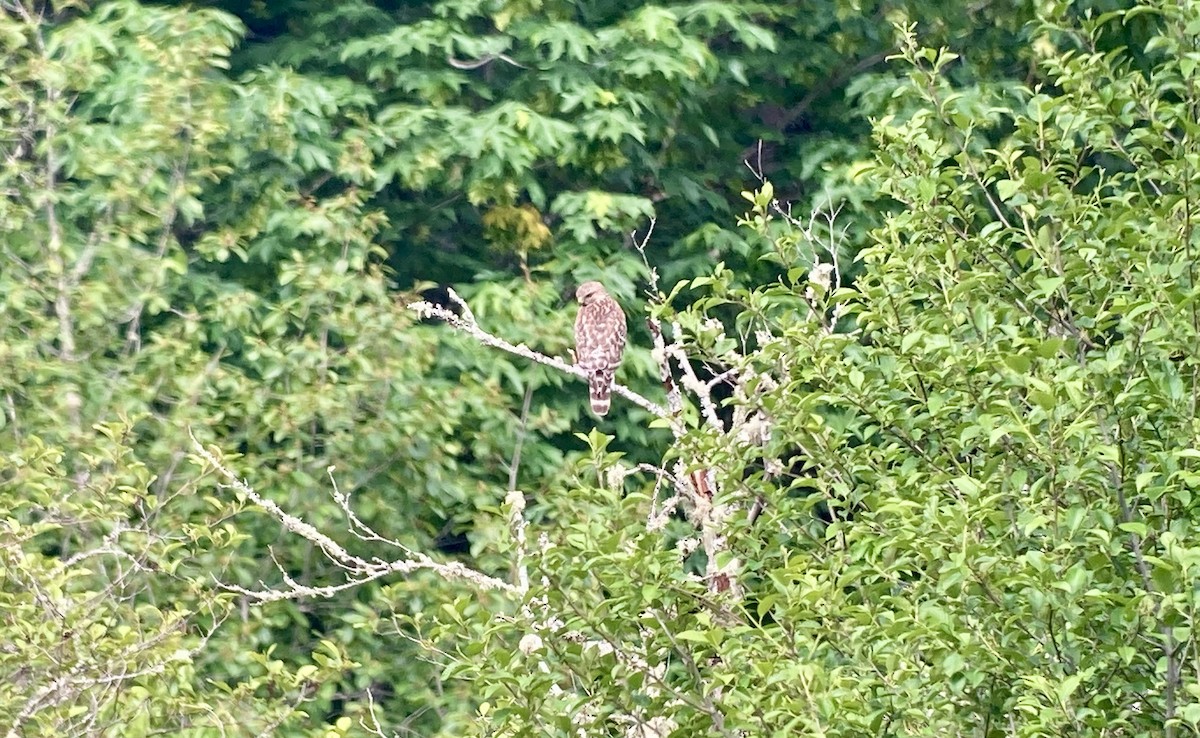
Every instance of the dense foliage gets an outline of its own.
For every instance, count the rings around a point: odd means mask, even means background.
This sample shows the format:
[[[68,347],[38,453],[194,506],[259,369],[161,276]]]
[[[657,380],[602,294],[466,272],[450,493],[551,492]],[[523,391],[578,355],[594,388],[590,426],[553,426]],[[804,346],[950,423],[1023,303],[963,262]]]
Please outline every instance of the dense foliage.
[[[651,214],[659,215],[659,238],[650,246],[666,279],[705,273],[716,248],[748,278],[762,276],[749,240],[731,227],[748,161],[808,203],[867,194],[838,175],[865,154],[869,126],[863,112],[877,109],[890,84],[876,77],[893,48],[894,23],[920,19],[927,41],[977,49],[961,76],[1026,74],[1023,29],[1033,10],[1028,2],[947,5],[916,0],[894,3],[829,0],[820,3],[696,2],[661,5],[607,0],[398,3],[352,0],[333,4],[301,0],[249,5],[216,1],[212,4],[237,12],[252,32],[234,62],[244,68],[277,63],[337,82],[356,106],[341,106],[345,142],[367,159],[373,203],[389,214],[390,261],[402,283],[425,279],[459,282],[520,264],[537,271],[539,281],[603,276],[631,298],[639,264],[625,237]],[[325,158],[338,157],[337,140],[326,143]]]
[[[779,223],[769,187],[752,194],[746,227],[775,235],[770,257],[794,268],[781,284],[744,290],[726,269],[692,286],[693,309],[679,317],[691,355],[732,371],[732,413],[716,425],[701,423],[678,440],[667,456],[716,473],[721,492],[710,503],[691,477],[672,479],[686,512],[664,532],[655,511],[670,489],[652,479],[633,490],[594,482],[621,462],[598,451],[556,508],[567,523],[549,526],[523,621],[487,633],[488,662],[458,661],[492,702],[478,734],[568,734],[566,715],[599,732],[617,727],[628,735],[1176,735],[1200,732],[1195,651],[1196,476],[1197,340],[1194,215],[1197,8],[1169,3],[1084,20],[1052,12],[1039,27],[1050,87],[1001,95],[953,88],[945,77],[956,55],[922,49],[908,35],[903,53],[913,70],[906,115],[877,122],[879,163],[867,176],[903,207],[876,234],[855,287],[836,288],[829,276],[839,266],[805,221]],[[722,538],[717,569],[695,560],[715,528]],[[1138,49],[1110,48],[1113,34],[1144,34]],[[732,306],[739,312],[724,327],[704,317]],[[767,507],[756,521],[750,511],[757,496]]]
[[[152,4],[0,1],[0,730],[6,735],[709,735],[1178,735],[1200,733],[1194,570],[1198,313],[1194,273],[1199,2],[788,3],[342,2]],[[632,343],[618,378],[647,401],[617,397],[606,420],[587,416],[584,386],[552,365],[569,350],[574,284],[602,279],[629,312]],[[535,350],[543,363],[479,343],[491,334]]]

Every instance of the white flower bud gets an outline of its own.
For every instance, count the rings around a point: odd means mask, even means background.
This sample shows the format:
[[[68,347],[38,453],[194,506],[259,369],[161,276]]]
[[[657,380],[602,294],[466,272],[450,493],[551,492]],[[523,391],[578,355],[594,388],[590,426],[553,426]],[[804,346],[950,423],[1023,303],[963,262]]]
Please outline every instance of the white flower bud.
[[[543,640],[539,635],[531,633],[522,637],[517,647],[521,653],[528,656],[541,650],[543,646]]]
[[[821,292],[826,293],[828,292],[832,282],[833,268],[832,264],[819,263],[812,268],[809,275],[810,284]]]

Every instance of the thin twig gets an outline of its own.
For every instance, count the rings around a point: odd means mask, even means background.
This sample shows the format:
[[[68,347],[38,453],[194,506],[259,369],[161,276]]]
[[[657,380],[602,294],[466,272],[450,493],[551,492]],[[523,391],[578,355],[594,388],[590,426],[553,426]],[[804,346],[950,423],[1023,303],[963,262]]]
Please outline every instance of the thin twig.
[[[363,541],[373,541],[383,543],[399,549],[410,555],[414,554],[414,551],[397,540],[384,537],[361,521],[352,508],[350,494],[341,492],[334,473],[337,467],[330,465],[326,470],[332,486],[332,495],[335,501],[346,516],[350,526],[350,532]]]
[[[682,396],[671,372],[660,320],[652,314],[647,317],[646,323],[652,338],[652,356],[660,368],[660,379],[667,396],[667,406],[671,416],[678,417],[682,410]],[[646,254],[646,248],[656,226],[656,219],[651,218],[646,234],[639,240],[634,233],[630,236],[635,249],[639,253],[648,273],[650,288],[647,293],[651,304],[662,305],[666,299],[659,286],[657,269],[650,264]]]
[[[502,61],[512,66],[524,69],[526,66],[518,62],[505,54],[494,54],[475,60],[461,60],[448,56],[447,63],[454,68],[462,70],[473,70],[479,68],[497,60]]]

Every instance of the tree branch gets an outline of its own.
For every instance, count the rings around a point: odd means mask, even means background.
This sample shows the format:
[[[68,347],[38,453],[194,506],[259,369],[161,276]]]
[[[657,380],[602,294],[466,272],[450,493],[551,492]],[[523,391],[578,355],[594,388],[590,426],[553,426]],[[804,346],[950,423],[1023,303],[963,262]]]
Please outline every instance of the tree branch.
[[[464,311],[461,316],[444,307],[424,301],[411,302],[407,307],[422,317],[436,318],[469,335],[483,344],[552,368],[585,381],[588,377],[583,370],[576,366],[533,350],[523,344],[515,345],[484,330],[479,326],[466,303],[453,289],[447,291],[451,300]],[[666,409],[622,385],[614,382],[613,391],[654,415],[671,423],[672,427],[682,433],[682,428]]]

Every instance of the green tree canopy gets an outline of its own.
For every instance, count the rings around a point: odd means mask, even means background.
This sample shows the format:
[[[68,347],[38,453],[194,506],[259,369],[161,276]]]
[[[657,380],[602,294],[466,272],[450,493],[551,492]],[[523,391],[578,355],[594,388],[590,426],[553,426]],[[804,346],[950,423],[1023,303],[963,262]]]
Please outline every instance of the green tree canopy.
[[[0,729],[15,735],[499,735],[600,733],[625,736],[803,734],[1136,735],[1200,731],[1193,652],[1196,333],[1192,229],[1197,3],[993,3],[947,8],[941,3],[762,5],[747,3],[279,3],[199,8],[118,0],[97,4],[0,1],[0,532]],[[569,365],[570,287],[600,277],[625,306],[635,331],[612,415],[597,425]]]

